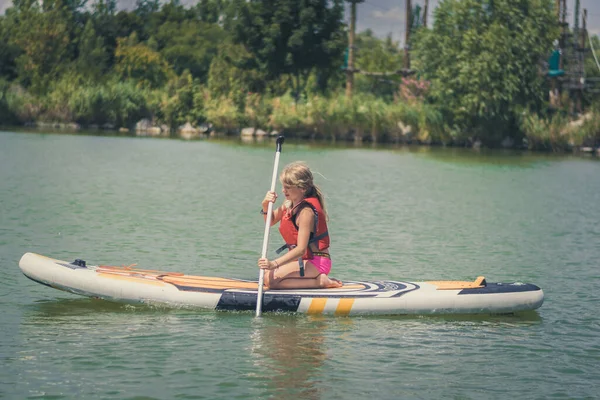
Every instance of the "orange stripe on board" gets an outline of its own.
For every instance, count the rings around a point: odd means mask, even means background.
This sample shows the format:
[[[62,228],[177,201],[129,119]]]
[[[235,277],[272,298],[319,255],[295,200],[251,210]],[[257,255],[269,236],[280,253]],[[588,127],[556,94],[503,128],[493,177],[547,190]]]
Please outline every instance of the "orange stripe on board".
[[[334,315],[338,315],[345,316],[349,314],[352,308],[353,304],[355,300],[354,298],[341,298],[339,302]]]
[[[332,288],[335,289],[365,289],[366,287],[365,285],[361,284],[344,284],[342,287],[338,288]]]
[[[202,280],[188,280],[184,278],[168,277],[162,277],[162,281],[176,285],[183,286],[203,288],[216,289],[244,289],[257,290],[258,286],[256,282],[225,281],[219,282],[220,281]]]
[[[185,274],[177,272],[162,271],[158,270],[140,269],[136,269],[128,267],[106,266],[98,266],[96,271],[103,272],[107,272],[130,273],[135,273],[153,275],[159,275],[180,276],[184,276]]]
[[[322,314],[324,310],[327,300],[327,298],[313,298],[309,307],[307,314]]]
[[[150,285],[159,286],[165,286],[165,283],[156,280],[144,278],[140,278],[134,277],[115,274],[109,273],[105,273],[99,272],[98,276],[106,278],[121,280],[129,281],[139,283]]]

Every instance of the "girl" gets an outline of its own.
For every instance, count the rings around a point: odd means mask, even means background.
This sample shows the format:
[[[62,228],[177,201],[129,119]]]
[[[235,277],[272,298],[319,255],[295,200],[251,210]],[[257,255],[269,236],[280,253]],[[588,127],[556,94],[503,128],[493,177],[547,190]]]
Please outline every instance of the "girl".
[[[331,267],[331,259],[329,253],[329,246],[330,240],[327,228],[327,216],[322,192],[313,182],[313,176],[308,166],[300,161],[287,165],[279,176],[283,187],[283,193],[286,199],[283,205],[273,211],[272,220],[272,225],[280,222],[279,230],[286,243],[279,251],[287,247],[290,251],[272,261],[266,258],[259,258],[258,266],[265,270],[264,283],[269,289],[297,289],[332,288],[341,287],[342,283],[338,280],[328,277]],[[276,193],[268,191],[262,203],[261,213],[265,215],[266,220],[269,202],[275,203],[277,199]]]

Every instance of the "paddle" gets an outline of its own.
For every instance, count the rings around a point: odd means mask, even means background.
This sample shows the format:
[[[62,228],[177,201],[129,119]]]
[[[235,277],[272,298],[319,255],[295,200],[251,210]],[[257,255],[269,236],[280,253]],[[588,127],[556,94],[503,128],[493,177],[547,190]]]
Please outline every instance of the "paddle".
[[[267,253],[269,234],[271,224],[273,207],[273,203],[269,201],[263,240],[261,258],[265,258]],[[283,142],[284,142],[284,136],[278,136],[276,142],[276,149],[274,165],[270,190],[271,192],[275,191],[278,169],[279,160]],[[258,290],[256,310],[256,315],[257,317],[261,316],[263,295],[264,275],[264,270],[260,269],[259,275]]]

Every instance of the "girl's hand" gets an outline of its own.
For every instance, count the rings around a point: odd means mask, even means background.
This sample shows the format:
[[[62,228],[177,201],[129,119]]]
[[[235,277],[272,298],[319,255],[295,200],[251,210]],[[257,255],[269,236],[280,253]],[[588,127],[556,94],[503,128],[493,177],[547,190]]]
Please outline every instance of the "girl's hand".
[[[265,196],[265,197],[262,202],[262,206],[264,211],[267,211],[264,209],[268,209],[268,206],[269,202],[275,203],[275,202],[277,199],[277,194],[273,191],[268,191]]]
[[[266,258],[259,258],[258,263],[259,268],[262,269],[267,270],[271,270],[276,268],[279,266],[276,261],[270,261]]]

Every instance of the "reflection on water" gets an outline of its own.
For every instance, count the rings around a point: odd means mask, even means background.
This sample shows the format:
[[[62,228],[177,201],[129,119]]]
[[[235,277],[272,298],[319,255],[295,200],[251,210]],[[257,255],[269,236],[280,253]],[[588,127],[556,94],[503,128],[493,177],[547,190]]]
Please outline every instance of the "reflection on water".
[[[461,323],[461,322],[478,324],[476,323],[502,325],[502,324],[520,326],[529,324],[533,325],[541,323],[543,319],[536,310],[513,313],[497,314],[449,314],[427,315],[409,315],[387,316],[364,316],[364,318],[373,318],[395,320],[417,320],[431,324],[440,323]]]
[[[530,168],[541,163],[548,165],[553,162],[571,159],[576,160],[582,159],[582,157],[569,154],[541,153],[533,152],[525,150],[501,149],[481,149],[459,148],[419,147],[408,150],[412,154],[417,154],[425,158],[448,164],[467,166],[504,167]]]
[[[326,371],[322,368],[332,351],[328,347],[325,340],[328,323],[326,318],[320,317],[299,317],[295,315],[273,315],[255,322],[257,325],[252,336],[252,354],[255,366],[260,368],[266,374],[261,378],[266,381],[269,391],[273,391],[276,396],[286,394],[292,398],[305,399],[320,399],[320,384],[327,379]]]
[[[277,399],[282,398],[330,399],[375,398],[597,398],[598,374],[598,279],[599,163],[575,157],[433,148],[354,148],[350,145],[286,141],[281,163],[302,159],[322,175],[315,177],[326,193],[335,241],[335,276],[344,279],[464,279],[484,275],[491,281],[531,281],[546,290],[549,298],[539,312],[508,316],[377,316],[315,319],[300,315],[266,314],[258,320],[253,314],[148,306],[126,306],[103,301],[79,298],[30,282],[18,271],[18,260],[26,250],[69,259],[81,258],[109,263],[131,263],[194,274],[256,279],[255,261],[262,242],[264,222],[256,210],[272,172],[274,143],[271,139],[251,144],[222,140],[191,142],[69,135],[1,134],[0,141],[0,276],[4,285],[0,292],[0,397],[19,399],[30,397],[104,399],[139,398]]]

